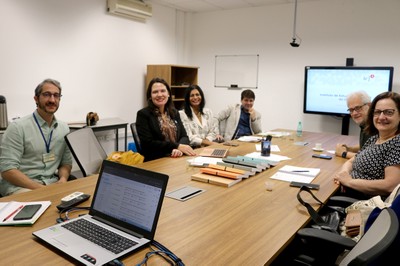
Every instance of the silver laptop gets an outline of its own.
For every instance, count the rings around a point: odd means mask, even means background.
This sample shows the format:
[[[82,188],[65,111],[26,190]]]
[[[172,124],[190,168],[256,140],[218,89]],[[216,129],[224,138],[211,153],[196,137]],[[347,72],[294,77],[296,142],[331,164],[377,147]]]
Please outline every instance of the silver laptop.
[[[149,243],[153,240],[169,176],[166,175],[105,160],[102,165],[93,197],[89,214],[34,232],[33,235],[86,265],[102,265],[110,261],[135,250]],[[105,245],[102,240],[94,239],[98,230],[98,235],[110,235]],[[107,233],[101,231],[105,229]]]
[[[226,157],[227,153],[228,153],[228,149],[212,148],[202,148],[204,149],[200,152],[199,156],[209,157],[222,158]]]

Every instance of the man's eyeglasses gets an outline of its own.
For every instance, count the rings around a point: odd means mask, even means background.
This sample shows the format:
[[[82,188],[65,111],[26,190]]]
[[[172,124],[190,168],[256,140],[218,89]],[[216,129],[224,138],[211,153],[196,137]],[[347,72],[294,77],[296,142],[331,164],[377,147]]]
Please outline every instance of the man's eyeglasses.
[[[359,112],[360,112],[363,106],[367,105],[367,103],[363,103],[365,104],[358,106],[353,107],[355,108],[350,108],[347,110],[350,114],[354,112],[354,111]]]
[[[388,109],[382,110],[376,109],[373,111],[373,115],[376,117],[380,116],[383,112],[384,116],[389,117],[393,116],[395,112],[395,109]]]
[[[63,96],[61,94],[57,93],[53,93],[53,94],[49,92],[44,92],[40,94],[45,98],[51,98],[53,95],[54,99],[59,99]]]

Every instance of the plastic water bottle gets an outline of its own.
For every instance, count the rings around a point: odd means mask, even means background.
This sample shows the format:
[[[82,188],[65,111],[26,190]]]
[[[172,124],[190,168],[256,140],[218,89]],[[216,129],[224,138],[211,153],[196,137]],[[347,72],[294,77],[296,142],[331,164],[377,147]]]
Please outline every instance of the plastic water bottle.
[[[297,127],[297,136],[300,137],[302,136],[302,125],[301,121],[299,121]]]

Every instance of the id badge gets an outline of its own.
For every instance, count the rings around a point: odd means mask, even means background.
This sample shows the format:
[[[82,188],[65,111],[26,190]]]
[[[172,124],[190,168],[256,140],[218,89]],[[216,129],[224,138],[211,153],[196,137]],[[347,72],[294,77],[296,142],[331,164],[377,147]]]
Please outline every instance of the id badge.
[[[50,162],[55,160],[55,154],[53,153],[47,153],[42,155],[43,159],[44,164],[45,163]]]

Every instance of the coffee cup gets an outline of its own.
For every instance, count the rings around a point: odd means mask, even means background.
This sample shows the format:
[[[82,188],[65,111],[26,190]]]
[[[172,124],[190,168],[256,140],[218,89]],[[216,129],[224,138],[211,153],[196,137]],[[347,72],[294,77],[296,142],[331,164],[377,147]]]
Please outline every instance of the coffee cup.
[[[322,150],[323,148],[322,149],[322,144],[320,143],[316,143],[314,149],[318,150]]]

